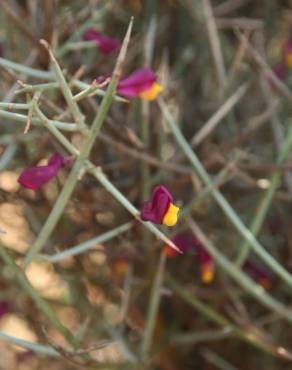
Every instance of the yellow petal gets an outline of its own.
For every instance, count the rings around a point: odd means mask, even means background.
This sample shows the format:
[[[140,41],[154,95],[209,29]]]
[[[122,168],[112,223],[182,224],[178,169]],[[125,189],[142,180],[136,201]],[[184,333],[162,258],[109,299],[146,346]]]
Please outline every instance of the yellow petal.
[[[157,95],[163,90],[162,86],[155,82],[154,82],[152,86],[147,90],[143,92],[142,92],[138,95],[143,99],[148,101],[152,101],[152,100],[156,99]]]
[[[265,278],[262,278],[258,280],[258,282],[263,288],[267,290],[271,289],[272,285],[271,281],[269,279]]]
[[[285,57],[285,61],[286,65],[290,68],[292,67],[292,53],[287,53]]]
[[[173,226],[177,223],[178,217],[179,207],[176,207],[174,204],[170,203],[169,207],[162,221],[163,224],[167,226]]]
[[[214,270],[212,268],[208,268],[208,269],[203,270],[201,274],[201,278],[202,282],[206,283],[207,284],[211,283],[213,281],[214,277]]]

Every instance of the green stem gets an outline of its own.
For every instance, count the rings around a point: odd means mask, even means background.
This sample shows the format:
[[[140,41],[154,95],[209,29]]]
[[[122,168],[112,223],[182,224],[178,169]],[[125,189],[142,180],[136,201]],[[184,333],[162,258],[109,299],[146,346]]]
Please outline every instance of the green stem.
[[[94,41],[78,41],[74,42],[70,42],[66,44],[63,50],[62,55],[62,56],[69,51],[73,51],[77,50],[86,49],[96,48],[97,46],[96,42]],[[57,53],[58,57],[60,57],[60,53]]]
[[[113,97],[115,93],[120,73],[121,66],[124,61],[125,56],[130,37],[132,26],[132,21],[131,21],[122,47],[118,58],[112,80],[109,85],[98,112],[91,126],[89,133],[82,146],[79,155],[76,160],[65,184],[51,212],[32,247],[24,258],[24,265],[26,268],[35,256],[43,247],[52,233],[63,212],[65,207],[73,192],[77,182],[80,176],[87,166],[85,162],[89,155],[94,144],[99,131],[104,121],[113,100]],[[61,69],[57,72],[62,74]]]
[[[16,63],[0,57],[0,66],[22,73],[29,76],[36,77],[41,79],[50,80],[54,77],[53,76],[52,72],[50,72],[39,70],[25,66],[21,64]]]
[[[160,240],[165,243],[177,250],[177,248],[173,242],[168,238],[156,227],[152,224],[148,222],[143,222],[140,218],[140,214],[139,210],[132,205],[128,200],[107,178],[102,172],[101,168],[96,168],[90,161],[86,161],[88,171],[104,186],[109,193],[113,195],[117,201],[121,204],[146,228],[156,236],[158,240]],[[57,128],[53,126],[48,122],[46,122],[46,118],[36,105],[35,109],[44,123],[48,129],[71,154],[78,156],[79,152]]]
[[[10,267],[19,283],[22,287],[32,299],[38,307],[42,313],[46,316],[54,328],[56,328],[66,339],[75,349],[77,347],[78,343],[67,328],[65,327],[56,319],[53,311],[46,301],[40,297],[38,293],[33,287],[23,272],[19,267],[14,261],[13,259],[2,245],[0,245],[0,255],[3,261]]]
[[[224,167],[213,180],[212,184],[207,186],[200,191],[197,196],[186,205],[180,212],[180,217],[184,217],[187,215],[198,205],[209,195],[211,194],[213,188],[214,189],[218,189],[228,178],[230,174],[230,170],[229,166]]]
[[[64,97],[68,105],[70,112],[72,116],[75,120],[78,125],[84,126],[84,117],[81,112],[78,105],[74,99],[70,89],[67,83],[63,73],[57,61],[49,47],[46,41],[42,40],[43,45],[47,48],[48,51],[50,56],[52,72],[53,72],[58,83],[60,87]]]
[[[196,236],[202,244],[206,250],[207,250],[217,263],[219,267],[232,278],[246,291],[262,304],[271,310],[277,313],[282,317],[286,318],[290,322],[292,323],[292,311],[286,307],[277,300],[267,293],[260,285],[256,284],[250,277],[235,266],[222,254],[219,251],[214,245],[202,232],[195,222],[190,218],[187,219],[188,223],[191,229]]]
[[[13,103],[0,102],[0,108],[12,110],[17,110],[17,109],[21,110],[25,110],[29,109],[29,104]]]
[[[210,330],[194,332],[186,333],[176,333],[172,336],[171,341],[176,344],[180,344],[184,345],[192,343],[197,343],[215,341],[223,339],[229,338],[232,336],[232,332],[228,327],[227,329],[219,330]]]
[[[28,116],[17,113],[0,110],[0,117],[3,118],[15,121],[16,122],[26,123],[27,121],[27,117]],[[48,122],[52,125],[62,130],[67,131],[76,131],[77,127],[78,126],[74,123],[69,123],[47,119]],[[40,126],[42,125],[42,121],[39,119],[35,117],[33,117],[31,121],[33,125]]]
[[[65,148],[74,155],[77,156],[79,155],[79,152],[70,142],[56,127],[57,126],[52,125],[49,119],[42,113],[37,104],[34,104],[34,108],[33,106],[34,111],[39,117],[44,126],[45,126],[52,135],[54,135]]]
[[[51,212],[32,247],[29,251],[24,260],[24,265],[26,268],[35,256],[44,246],[61,216],[67,203],[71,196],[82,171],[85,165],[85,160],[89,155],[99,130],[109,109],[113,94],[117,84],[117,80],[113,80],[110,84],[99,111],[94,121],[88,137],[83,144],[78,157],[75,162],[64,186]]]
[[[211,321],[214,322],[224,329],[228,329],[231,335],[233,334],[253,346],[265,352],[274,356],[278,357],[277,348],[272,345],[268,342],[265,342],[262,337],[257,338],[255,334],[251,331],[245,330],[240,328],[236,326],[228,320],[223,316],[215,311],[212,307],[201,301],[193,294],[192,294],[183,286],[170,276],[167,276],[167,280],[170,286],[175,292],[175,293],[205,317]]]
[[[12,141],[5,149],[0,158],[0,171],[3,171],[9,164],[13,158],[17,151],[17,147],[16,143]]]
[[[212,187],[212,181],[198,158],[186,140],[177,126],[167,107],[161,98],[158,101],[160,109],[165,117],[169,127],[172,132],[174,137],[194,168],[201,178],[205,185],[211,187],[211,193],[213,197],[227,217],[244,239],[248,241],[256,254],[277,274],[290,286],[292,286],[292,277],[263,247],[256,239],[252,233],[244,224],[224,197],[216,188]]]
[[[49,346],[31,342],[12,336],[0,331],[0,340],[3,341],[8,342],[35,352],[36,353],[43,354],[55,357],[59,357],[60,356],[58,352],[51,347]]]
[[[238,368],[236,368],[224,359],[212,351],[211,351],[207,349],[203,349],[202,353],[203,351],[204,356],[208,363],[210,363],[214,365],[219,369],[224,370],[238,370]]]
[[[255,237],[257,236],[264,222],[266,216],[270,207],[276,191],[280,184],[282,173],[280,172],[275,172],[272,176],[269,182],[269,186],[262,199],[258,207],[253,220],[250,226],[250,230]],[[292,145],[292,127],[290,127],[288,133],[287,138],[283,144],[280,152],[276,162],[277,165],[283,164],[289,155]],[[238,256],[235,262],[237,266],[242,266],[249,254],[251,245],[247,240],[240,246],[240,251]]]
[[[158,312],[161,295],[161,289],[163,281],[164,272],[166,259],[166,255],[162,249],[160,256],[159,264],[157,270],[152,289],[151,293],[149,306],[146,321],[144,332],[143,339],[141,346],[141,355],[142,359],[146,359],[149,354],[150,349],[157,319]]]
[[[74,247],[67,249],[64,251],[55,254],[51,256],[47,255],[41,255],[40,258],[41,260],[45,260],[53,263],[58,262],[68,257],[71,257],[79,254],[84,253],[94,248],[98,244],[103,243],[112,239],[115,237],[120,235],[131,229],[134,223],[128,222],[96,237],[86,241]]]
[[[59,88],[59,84],[56,82],[48,82],[50,83],[33,84],[35,85],[24,84],[22,88],[17,90],[16,93],[18,95],[23,93],[32,92],[41,91],[41,92],[53,89],[55,89]]]
[[[104,187],[109,193],[133,215],[133,217],[137,219],[146,228],[157,237],[158,240],[160,240],[173,248],[178,251],[178,249],[174,243],[164,234],[155,226],[149,222],[143,222],[140,218],[140,211],[130,203],[126,197],[112,184],[102,172],[101,168],[97,168],[93,166],[89,161],[88,164],[88,170]]]

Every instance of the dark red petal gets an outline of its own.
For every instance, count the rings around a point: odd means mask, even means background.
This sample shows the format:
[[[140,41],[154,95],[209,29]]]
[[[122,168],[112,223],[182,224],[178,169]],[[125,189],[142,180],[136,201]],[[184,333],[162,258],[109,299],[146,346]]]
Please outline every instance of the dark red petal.
[[[126,96],[134,97],[139,95],[140,93],[150,89],[157,78],[155,73],[149,68],[141,68],[130,75],[126,78],[121,80],[118,85],[117,91],[122,94]]]
[[[83,38],[84,40],[91,41],[95,41],[96,43],[104,54],[108,54],[112,52],[121,46],[120,42],[110,37],[101,34],[93,29],[89,29],[84,33]]]
[[[142,220],[146,221],[150,221],[157,224],[161,224],[164,217],[170,205],[173,201],[172,195],[168,191],[164,186],[160,185],[155,188],[152,193],[152,196],[150,201],[144,203],[141,208],[141,216]]]
[[[38,189],[42,186],[47,183],[56,176],[60,168],[67,164],[68,164],[68,158],[72,158],[70,157],[64,158],[58,154],[54,154],[48,161],[48,165],[44,166],[38,166],[26,169],[19,175],[18,181],[23,187],[28,188],[34,190]]]

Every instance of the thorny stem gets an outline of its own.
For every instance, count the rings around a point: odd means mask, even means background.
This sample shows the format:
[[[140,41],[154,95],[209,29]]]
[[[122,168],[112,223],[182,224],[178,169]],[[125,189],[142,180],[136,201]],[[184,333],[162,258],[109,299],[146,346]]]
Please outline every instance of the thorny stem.
[[[41,44],[46,48],[49,54],[51,62],[51,67],[57,81],[61,89],[65,99],[67,103],[72,116],[75,120],[75,121],[80,127],[84,126],[84,117],[81,112],[77,103],[74,101],[72,93],[67,83],[63,73],[59,65],[48,44],[45,40],[41,40]]]
[[[34,257],[44,246],[61,216],[67,203],[71,196],[78,180],[85,168],[85,161],[89,156],[99,131],[104,121],[113,99],[121,72],[122,65],[124,61],[131,34],[133,19],[130,22],[115,68],[112,79],[109,85],[105,96],[102,101],[100,108],[91,126],[90,131],[81,148],[79,155],[76,160],[65,184],[51,212],[37,238],[31,249],[24,258],[24,266],[27,267]],[[58,72],[62,73],[61,70]]]
[[[140,218],[140,214],[139,210],[132,205],[128,200],[107,178],[102,172],[101,168],[96,168],[90,161],[86,161],[86,167],[89,173],[91,173],[117,201],[127,209],[132,216],[157,237],[157,239],[167,244],[176,250],[179,251],[174,243],[168,238],[156,227],[151,223],[147,222],[143,222]],[[36,105],[35,109],[45,124],[47,128],[71,154],[79,156],[79,152],[68,140],[56,127],[50,125],[50,123],[46,122],[47,119]]]
[[[52,72],[43,71],[25,66],[0,57],[0,65],[6,68],[11,69],[17,72],[22,73],[28,76],[34,77],[46,80],[52,80],[54,76]],[[46,91],[45,90],[58,88],[59,84],[56,82],[48,82],[50,83],[45,83],[33,85],[28,85],[18,90],[18,93],[33,92],[36,90]],[[85,82],[76,79],[72,84],[82,90],[87,89],[91,86]],[[98,88],[94,89],[94,95],[105,96],[105,91]],[[127,100],[119,96],[114,96],[115,101],[122,102],[127,102]]]

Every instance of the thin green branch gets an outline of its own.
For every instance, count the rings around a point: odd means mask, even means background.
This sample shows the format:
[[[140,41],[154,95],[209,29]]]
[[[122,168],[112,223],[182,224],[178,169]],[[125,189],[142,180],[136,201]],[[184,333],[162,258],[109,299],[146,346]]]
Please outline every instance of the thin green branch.
[[[17,122],[26,123],[27,121],[27,117],[28,116],[17,113],[0,110],[0,117],[3,118]],[[53,120],[47,119],[48,122],[52,125],[62,130],[67,131],[76,131],[77,127],[78,126],[74,123],[69,123]],[[35,117],[33,117],[31,121],[32,124],[36,126],[41,126],[43,122],[39,119]]]
[[[35,352],[36,353],[43,354],[55,357],[59,357],[60,356],[58,352],[51,347],[49,346],[31,342],[12,336],[0,331],[0,340],[3,341],[8,342]]]
[[[50,72],[39,70],[16,63],[0,57],[0,66],[4,67],[8,69],[11,69],[17,72],[23,73],[24,75],[28,75],[34,77],[40,78],[41,79],[50,80],[54,77],[53,76],[52,72]]]
[[[146,321],[143,338],[141,345],[141,355],[142,359],[146,359],[149,354],[150,349],[157,319],[158,312],[161,295],[161,290],[163,282],[164,273],[166,260],[166,255],[162,249],[160,256],[160,258],[156,273],[151,292],[150,301]]]
[[[71,196],[78,180],[85,169],[85,162],[89,155],[94,144],[99,131],[105,119],[111,105],[116,89],[121,72],[122,65],[124,61],[131,34],[133,19],[130,22],[116,65],[112,80],[109,85],[98,112],[91,126],[90,131],[81,148],[79,155],[76,160],[64,186],[51,212],[39,234],[35,242],[27,254],[24,259],[24,266],[27,267],[34,257],[44,246],[61,216],[67,203]]]
[[[212,187],[212,181],[198,158],[182,134],[176,123],[163,100],[160,98],[158,101],[159,106],[174,137],[197,173],[201,178],[205,185],[211,187],[211,193],[213,197],[227,217],[244,239],[249,242],[255,253],[278,275],[290,286],[292,286],[292,276],[270,255],[256,239],[250,230],[246,227],[228,202],[220,192],[216,188]]]
[[[272,175],[269,181],[269,186],[267,190],[264,194],[258,206],[253,220],[250,226],[250,230],[255,237],[258,235],[264,222],[266,216],[269,210],[276,191],[280,184],[282,176],[282,172],[277,172]],[[290,127],[288,132],[287,137],[282,146],[276,162],[277,165],[281,165],[286,160],[290,153],[292,145],[292,127]],[[251,245],[247,240],[240,246],[239,254],[235,262],[237,266],[242,266],[249,254]]]
[[[93,166],[89,161],[88,163],[88,170],[104,187],[110,194],[132,214],[134,218],[135,218],[146,228],[156,236],[158,240],[160,240],[170,246],[176,250],[181,253],[174,243],[168,238],[155,226],[149,222],[143,222],[140,217],[140,213],[138,209],[132,205],[124,195],[111,183],[103,173],[101,168],[97,168]]]
[[[42,45],[46,48],[49,54],[51,62],[51,68],[58,83],[60,87],[64,97],[68,105],[71,114],[75,121],[80,127],[84,126],[84,117],[80,110],[78,105],[74,99],[72,94],[70,88],[67,83],[63,73],[48,44],[45,40],[41,40]]]
[[[179,333],[174,333],[170,341],[176,344],[180,344],[183,345],[196,343],[207,342],[215,341],[224,339],[229,338],[232,336],[232,331],[228,326],[226,329],[218,330],[210,330],[194,332],[184,333],[185,332]]]
[[[46,301],[40,297],[39,293],[35,290],[23,272],[15,262],[6,249],[0,244],[0,255],[3,261],[10,267],[19,283],[26,292],[32,299],[38,307],[43,314],[47,317],[52,326],[58,330],[74,348],[79,344],[67,328],[57,320],[53,311]]]
[[[242,340],[259,349],[263,351],[276,357],[282,357],[279,350],[279,349],[283,347],[279,347],[272,345],[268,339],[266,342],[262,336],[257,337],[256,333],[251,330],[246,329],[242,329],[238,327],[216,311],[210,306],[198,299],[195,295],[190,293],[188,289],[180,284],[173,278],[167,275],[167,281],[176,294],[205,317],[211,321],[215,323],[224,329],[229,331],[231,335],[233,334],[238,337]],[[286,350],[286,355],[282,358],[286,358],[291,361],[292,359],[291,355]],[[285,351],[281,352],[285,353]]]
[[[157,239],[167,244],[176,250],[178,250],[175,244],[168,238],[156,227],[152,223],[148,222],[143,222],[140,217],[140,213],[138,209],[133,206],[128,200],[107,178],[103,173],[101,168],[96,168],[90,161],[86,161],[87,170],[101,183],[110,194],[132,214],[134,218],[157,237]],[[48,122],[46,122],[46,118],[36,105],[35,110],[40,117],[43,121],[47,128],[71,154],[78,156],[79,152],[57,128],[53,126]]]
[[[29,108],[29,104],[16,103],[12,103],[0,102],[0,108],[11,110],[28,110]]]
[[[224,271],[232,278],[245,290],[257,300],[271,310],[277,313],[282,317],[286,319],[292,323],[292,311],[286,307],[281,303],[266,292],[263,287],[257,284],[246,274],[240,270],[225,257],[203,233],[197,224],[189,217],[186,221],[194,234],[214,259],[217,263],[220,268]]]
[[[206,348],[205,347],[202,351],[202,353],[208,363],[212,364],[216,366],[216,368],[223,370],[238,370],[238,368],[236,368],[220,356]]]
[[[45,260],[54,263],[73,256],[87,252],[92,249],[98,244],[103,243],[112,239],[131,229],[133,226],[133,222],[128,222],[100,235],[96,237],[86,241],[76,246],[50,256],[48,255],[41,255],[38,257],[42,260]]]

